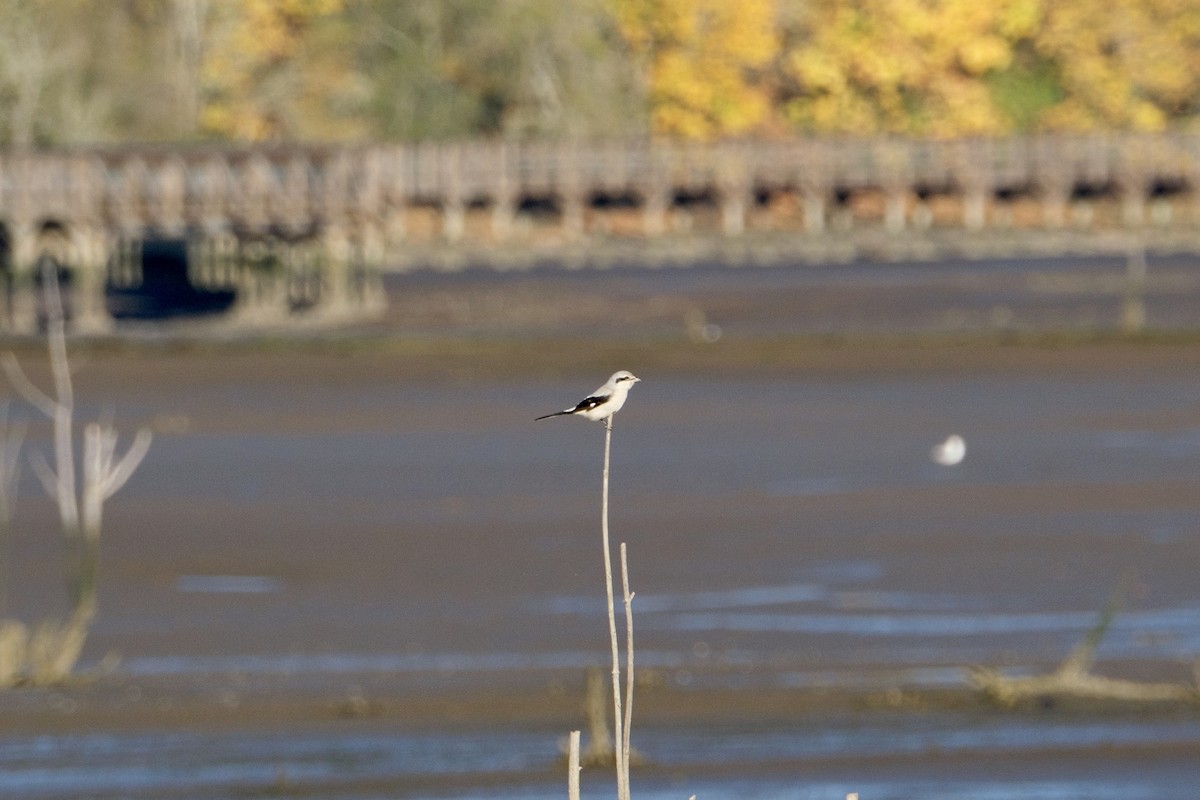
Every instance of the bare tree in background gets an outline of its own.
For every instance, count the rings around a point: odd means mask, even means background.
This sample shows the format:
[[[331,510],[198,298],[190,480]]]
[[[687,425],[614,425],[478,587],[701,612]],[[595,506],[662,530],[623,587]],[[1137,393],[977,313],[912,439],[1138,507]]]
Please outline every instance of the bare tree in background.
[[[623,51],[613,18],[601,0],[580,0],[567,4],[554,0],[515,0],[499,3],[476,0],[411,0],[405,3],[359,3],[348,9],[352,44],[362,66],[368,99],[363,110],[369,129],[378,137],[403,140],[447,138],[477,135],[588,137],[642,134],[648,129],[638,74]]]
[[[173,0],[170,9],[174,35],[173,48],[176,75],[174,85],[177,108],[178,134],[184,137],[194,136],[199,127],[201,104],[202,63],[204,52],[205,21],[210,7],[209,0]]]
[[[45,29],[39,23],[39,16],[35,5],[17,0],[3,0],[0,4],[0,68],[0,95],[6,107],[6,113],[0,115],[5,131],[0,131],[12,146],[21,149],[30,148],[34,143],[40,107],[47,87],[53,75],[56,60],[46,39]]]

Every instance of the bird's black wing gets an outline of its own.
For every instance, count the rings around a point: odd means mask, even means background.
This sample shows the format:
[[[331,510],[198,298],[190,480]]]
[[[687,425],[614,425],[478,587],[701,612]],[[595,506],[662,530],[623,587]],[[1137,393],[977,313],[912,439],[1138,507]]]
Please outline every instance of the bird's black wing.
[[[581,401],[574,407],[550,414],[535,418],[535,421],[561,415],[569,415],[591,410],[608,401],[612,397],[609,394],[590,396]]]
[[[590,396],[581,401],[576,406],[567,413],[579,413],[593,409],[609,400],[612,395],[602,395]]]

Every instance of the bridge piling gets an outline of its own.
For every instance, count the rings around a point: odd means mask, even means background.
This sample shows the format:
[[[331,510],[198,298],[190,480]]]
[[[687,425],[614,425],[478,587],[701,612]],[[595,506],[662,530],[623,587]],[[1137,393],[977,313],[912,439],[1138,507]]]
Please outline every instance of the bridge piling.
[[[107,333],[113,329],[113,320],[106,307],[105,298],[105,275],[111,249],[110,234],[100,224],[80,225],[75,234],[76,243],[74,260],[77,265],[72,293],[73,303],[71,324],[75,332],[87,334],[98,334]]]
[[[8,323],[12,331],[19,334],[31,334],[36,332],[38,325],[38,304],[35,279],[39,257],[39,230],[32,219],[14,219],[9,222],[10,264],[11,271],[9,290]]]

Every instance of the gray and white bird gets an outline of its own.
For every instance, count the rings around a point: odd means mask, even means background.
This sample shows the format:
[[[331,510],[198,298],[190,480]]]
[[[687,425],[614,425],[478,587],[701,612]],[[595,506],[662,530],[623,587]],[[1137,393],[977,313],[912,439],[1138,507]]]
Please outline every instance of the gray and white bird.
[[[552,417],[568,415],[579,416],[592,421],[606,420],[623,407],[630,389],[639,379],[629,371],[621,370],[612,375],[606,383],[591,393],[576,405],[566,409],[539,417],[535,421]]]

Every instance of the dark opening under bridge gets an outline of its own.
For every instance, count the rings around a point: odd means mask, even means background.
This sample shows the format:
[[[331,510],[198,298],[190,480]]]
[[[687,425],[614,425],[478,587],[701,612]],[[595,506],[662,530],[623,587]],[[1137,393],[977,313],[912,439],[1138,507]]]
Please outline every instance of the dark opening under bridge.
[[[732,260],[804,261],[861,255],[865,241],[881,253],[930,255],[948,247],[970,256],[972,241],[987,241],[990,255],[1012,255],[1037,236],[1066,248],[1087,241],[1112,249],[1131,239],[1173,242],[1176,248],[1195,248],[1192,231],[1200,217],[1200,134],[1118,134],[934,141],[898,139],[800,139],[696,143],[635,140],[584,142],[474,141],[401,145],[168,148],[135,146],[66,151],[0,154],[0,330],[26,334],[38,328],[37,265],[51,258],[68,276],[73,331],[106,332],[123,312],[120,299],[171,278],[191,296],[228,309],[228,319],[246,324],[331,323],[366,318],[384,309],[380,271],[422,265],[450,268],[468,263],[504,267],[549,260],[573,265],[661,258],[664,253]]]

